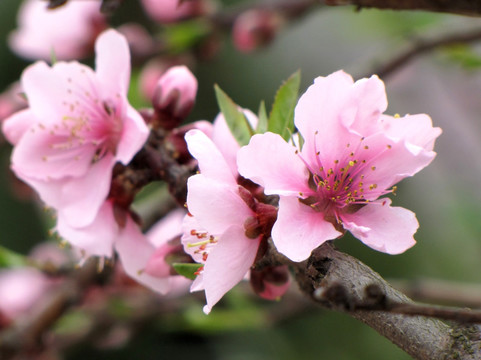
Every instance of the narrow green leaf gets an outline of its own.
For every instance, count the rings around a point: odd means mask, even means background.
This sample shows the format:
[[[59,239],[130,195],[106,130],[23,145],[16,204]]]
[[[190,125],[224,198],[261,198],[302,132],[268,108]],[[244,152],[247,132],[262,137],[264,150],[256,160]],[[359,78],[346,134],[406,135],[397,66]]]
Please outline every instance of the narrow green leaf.
[[[26,266],[28,262],[26,257],[22,255],[12,251],[2,246],[0,246],[0,268],[6,268]]]
[[[251,126],[247,119],[236,103],[216,84],[214,87],[218,104],[222,113],[231,132],[241,147],[242,146],[247,145],[250,139],[254,135],[254,131]]]
[[[173,263],[172,265],[174,269],[178,274],[183,276],[189,279],[194,280],[196,277],[196,273],[202,265],[203,264],[193,263]]]
[[[258,124],[256,129],[256,133],[260,133],[261,134],[266,132],[268,127],[268,118],[265,106],[265,102],[261,101],[258,113]]]
[[[52,65],[53,65],[57,63],[57,57],[53,47],[52,46],[50,53],[51,66]]]
[[[277,92],[275,98],[269,118],[268,131],[279,134],[287,141],[292,133],[294,132],[294,109],[297,103],[300,83],[300,70],[291,75],[281,86]]]

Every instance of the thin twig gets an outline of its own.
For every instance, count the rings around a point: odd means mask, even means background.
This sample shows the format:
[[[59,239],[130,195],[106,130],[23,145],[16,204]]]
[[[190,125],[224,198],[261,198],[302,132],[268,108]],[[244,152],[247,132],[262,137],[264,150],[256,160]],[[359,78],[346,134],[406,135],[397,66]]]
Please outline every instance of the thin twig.
[[[66,310],[79,301],[82,297],[85,289],[96,280],[99,274],[96,259],[90,259],[84,266],[73,273],[72,277],[68,279],[52,292],[48,294],[42,303],[40,303],[33,315],[26,318],[21,318],[10,328],[0,334],[0,359],[5,360],[11,359],[19,353],[27,354],[33,352],[42,347],[42,339],[45,332],[49,328],[64,314]]]
[[[336,6],[355,5],[358,9],[367,8],[388,9],[395,10],[417,10],[456,14],[471,16],[481,16],[481,5],[480,1],[466,0],[389,0],[324,0],[324,4],[332,6]]]
[[[462,44],[468,44],[481,40],[481,29],[471,29],[462,33],[446,35],[435,39],[423,39],[417,40],[407,49],[385,63],[379,66],[376,66],[366,77],[368,77],[372,74],[377,74],[380,78],[385,79],[417,57],[438,49],[444,47]]]
[[[461,306],[473,308],[481,308],[481,284],[469,284],[467,283],[461,284],[457,282],[435,279],[398,280],[397,278],[389,281],[395,288],[401,291],[410,297],[418,301],[425,302],[438,303],[448,305]]]

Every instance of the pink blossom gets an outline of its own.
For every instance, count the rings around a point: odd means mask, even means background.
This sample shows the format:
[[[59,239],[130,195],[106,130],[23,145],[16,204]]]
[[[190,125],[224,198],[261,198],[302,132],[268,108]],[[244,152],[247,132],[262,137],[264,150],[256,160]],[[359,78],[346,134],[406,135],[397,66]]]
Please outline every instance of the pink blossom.
[[[190,0],[186,1],[176,0],[142,0],[142,4],[149,16],[156,21],[162,23],[168,23],[173,22],[194,16],[202,12],[202,0]]]
[[[18,21],[19,28],[10,35],[9,42],[12,49],[20,55],[32,59],[50,60],[53,51],[57,59],[62,60],[76,59],[88,56],[93,49],[93,44],[96,37],[106,26],[105,18],[100,13],[99,3],[94,1],[69,1],[63,6],[56,9],[48,10],[45,2],[34,0],[26,0],[19,10]]]
[[[278,14],[274,13],[274,12],[261,9],[253,9],[244,12],[238,16],[234,23],[232,31],[232,35],[234,46],[240,51],[246,53],[252,52],[260,47],[269,43],[275,38],[281,24],[281,20]]]
[[[164,126],[168,123],[173,125],[172,128],[174,127],[189,114],[195,103],[198,84],[195,77],[186,66],[174,66],[161,75],[155,87],[152,99],[152,103],[157,114]]]
[[[65,219],[61,211],[58,216],[56,230],[60,236],[69,242],[74,248],[79,250],[84,258],[91,256],[112,257],[114,248],[118,254],[120,261],[125,272],[130,277],[140,283],[152,289],[162,293],[167,292],[172,285],[169,279],[151,275],[145,272],[146,265],[154,253],[156,249],[155,245],[141,232],[138,226],[127,213],[124,224],[119,225],[114,213],[114,204],[112,200],[107,200],[102,205],[96,216],[91,223],[85,226],[71,226]]]
[[[16,175],[35,189],[46,204],[56,209],[70,226],[82,227],[92,223],[109,192],[113,166],[117,161],[127,164],[144,144],[148,136],[148,129],[139,113],[132,108],[126,99],[130,75],[130,58],[127,43],[122,35],[111,29],[101,34],[96,43],[96,71],[76,62],[58,62],[51,68],[43,62],[38,62],[30,66],[24,71],[21,81],[29,103],[29,108],[18,112],[4,121],[3,130],[6,136],[15,146],[12,156],[12,168]]]
[[[178,286],[170,276],[159,277],[157,274],[152,275],[145,271],[147,265],[155,252],[156,247],[149,238],[142,234],[138,227],[130,217],[128,217],[126,226],[120,230],[115,243],[115,247],[125,272],[133,279],[147,287],[163,294]]]
[[[250,277],[250,282],[255,292],[261,297],[268,300],[279,300],[286,292],[290,286],[289,269],[286,265],[284,265],[273,267],[267,266],[261,270],[251,270]]]
[[[278,218],[272,230],[272,238],[278,250],[294,261],[301,261],[307,258],[313,250],[326,241],[340,237],[346,229],[367,245],[379,251],[391,254],[401,253],[415,244],[413,236],[419,226],[413,212],[400,207],[391,207],[390,199],[378,197],[396,191],[393,185],[406,177],[412,176],[430,163],[436,155],[433,151],[434,141],[441,132],[440,128],[433,128],[430,117],[423,114],[391,117],[383,114],[387,106],[384,84],[376,76],[354,82],[348,74],[340,71],[326,77],[318,77],[301,98],[295,109],[295,124],[305,142],[301,150],[287,143],[278,134],[268,133],[253,136],[249,144],[239,151],[238,160],[240,174],[263,186],[266,194],[280,194]]]
[[[184,223],[184,234],[182,238],[185,251],[191,255],[195,261],[204,264],[200,271],[191,288],[192,291],[205,290],[207,304],[204,308],[204,313],[209,313],[222,296],[246,276],[255,259],[261,236],[249,234],[245,226],[245,222],[256,217],[256,213],[241,196],[241,190],[237,182],[237,174],[233,173],[226,159],[213,141],[199,130],[191,130],[186,135],[186,139],[190,153],[199,161],[200,173],[189,178],[188,185],[187,205],[191,216],[186,216]],[[234,140],[234,147],[238,147]]]
[[[147,232],[146,236],[155,249],[153,253],[150,257],[144,269],[145,273],[154,277],[166,279],[169,292],[183,292],[190,286],[191,281],[172,272],[171,261],[178,262],[187,262],[191,259],[186,259],[187,256],[184,252],[180,240],[182,233],[182,222],[187,213],[182,209],[177,209],[170,213],[157,223]]]
[[[38,270],[31,268],[20,268],[16,269],[0,270],[0,314],[10,320],[14,319],[21,315],[25,315],[31,310],[32,306],[36,304],[45,292],[50,288],[52,284],[46,276]]]

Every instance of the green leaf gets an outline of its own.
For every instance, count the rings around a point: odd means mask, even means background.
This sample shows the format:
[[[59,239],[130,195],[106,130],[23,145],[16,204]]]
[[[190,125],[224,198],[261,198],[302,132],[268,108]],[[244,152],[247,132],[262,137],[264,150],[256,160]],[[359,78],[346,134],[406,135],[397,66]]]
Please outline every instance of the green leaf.
[[[53,47],[52,49],[51,47],[50,55],[51,65],[53,65],[57,63],[57,58],[56,54]]]
[[[199,268],[203,266],[202,264],[194,263],[173,263],[172,265],[175,270],[178,274],[183,276],[189,279],[193,280],[197,277],[195,273],[199,270]]]
[[[0,246],[0,268],[4,268],[19,267],[26,266],[28,265],[28,261],[26,257],[20,254],[14,252],[2,246]]]
[[[222,113],[231,132],[241,147],[242,146],[247,145],[250,139],[254,135],[254,131],[251,126],[247,119],[236,103],[216,84],[214,87],[218,104]]]
[[[255,132],[261,134],[266,132],[268,127],[268,118],[265,106],[265,102],[261,101],[258,113],[258,124]]]
[[[300,70],[291,75],[281,86],[277,92],[275,98],[269,118],[268,131],[279,134],[287,141],[294,131],[294,109],[297,103],[300,83]]]

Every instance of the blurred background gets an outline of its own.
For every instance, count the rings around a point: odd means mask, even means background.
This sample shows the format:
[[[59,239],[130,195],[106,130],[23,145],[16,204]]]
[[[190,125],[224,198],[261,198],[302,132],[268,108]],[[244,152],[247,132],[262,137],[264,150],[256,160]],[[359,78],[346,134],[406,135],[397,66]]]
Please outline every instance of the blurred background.
[[[428,113],[443,132],[436,144],[437,157],[431,165],[416,176],[401,183],[393,203],[415,211],[420,224],[416,237],[418,244],[402,255],[392,256],[376,252],[349,236],[335,242],[338,247],[361,260],[387,279],[400,280],[439,279],[481,286],[481,187],[481,47],[475,43],[469,46],[460,45],[442,48],[418,57],[384,79],[389,103],[388,114]],[[240,52],[234,45],[229,30],[219,35],[214,53],[194,62],[192,68],[199,82],[197,101],[189,120],[213,120],[218,111],[212,86],[216,83],[240,105],[256,112],[262,98],[270,106],[280,83],[299,68],[302,72],[301,93],[309,86],[315,77],[343,69],[357,79],[371,74],[420,39],[431,39],[481,28],[481,20],[454,15],[368,10],[355,11],[353,7],[331,7],[312,6],[305,14],[284,24],[271,43],[249,53]],[[183,314],[170,314],[139,323],[125,341],[93,341],[70,347],[65,352],[65,359],[160,359],[166,357],[227,360],[244,359],[410,359],[406,354],[368,327],[343,314],[323,310],[299,298],[294,289],[280,303],[258,300],[242,285],[230,293],[207,317],[202,312],[203,297],[191,297]],[[36,244],[48,238],[49,217],[13,179],[8,169],[10,146],[3,141],[0,153],[0,245],[25,254]],[[9,48],[6,39],[15,26],[19,0],[0,0],[0,92],[19,77],[22,71],[30,62],[13,54]],[[109,21],[114,27],[130,20],[141,22],[150,30],[161,31],[145,14],[139,3],[131,0],[123,3]],[[74,312],[56,331],[69,331],[86,321]],[[217,3],[219,8],[239,5],[247,2],[228,0]],[[132,101],[138,106],[148,105],[145,99],[133,96]],[[133,74],[134,93],[138,72],[137,68]]]

